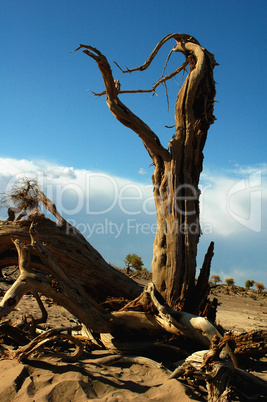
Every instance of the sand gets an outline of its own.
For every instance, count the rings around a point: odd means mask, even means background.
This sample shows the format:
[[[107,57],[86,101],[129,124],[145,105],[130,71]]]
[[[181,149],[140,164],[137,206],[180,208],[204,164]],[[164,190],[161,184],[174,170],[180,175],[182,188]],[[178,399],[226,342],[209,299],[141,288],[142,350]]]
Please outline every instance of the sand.
[[[267,330],[267,297],[263,296],[256,297],[255,291],[243,292],[236,294],[230,291],[228,296],[225,292],[225,288],[221,288],[215,292],[214,296],[218,298],[220,304],[217,309],[217,324],[221,325],[226,329],[231,331],[235,335],[253,330]]]
[[[77,363],[68,364],[54,359],[43,361],[32,361],[28,364],[17,363],[13,360],[5,360],[0,362],[1,375],[0,396],[1,401],[15,400],[16,401],[75,401],[98,400],[103,401],[154,400],[161,401],[174,400],[185,401],[192,400],[186,394],[186,389],[181,383],[174,379],[166,382],[166,375],[157,370],[134,364],[129,367],[107,367],[95,364],[92,358],[81,360]]]
[[[130,400],[141,401],[149,400],[162,401],[181,401],[196,400],[196,396],[191,389],[175,379],[166,381],[168,375],[161,369],[135,364],[120,364],[108,366],[99,363],[95,360],[108,355],[110,351],[96,350],[92,352],[87,352],[75,363],[64,362],[58,358],[47,357],[40,360],[32,358],[23,363],[19,363],[16,359],[6,359],[0,360],[0,401],[55,401],[55,402],[96,400],[101,401],[126,401]],[[267,297],[261,297],[255,300],[255,293],[244,294],[225,294],[225,289],[217,289],[214,296],[218,297],[219,303],[217,317],[218,323],[235,334],[246,332],[252,329],[267,329]],[[49,328],[54,327],[75,325],[78,321],[63,308],[55,304],[50,300],[42,296],[42,300],[48,311],[48,320],[46,326]],[[9,317],[14,321],[21,318],[24,314],[32,314],[37,318],[40,314],[36,301],[31,295],[26,295]],[[253,359],[251,368],[253,373],[267,381],[267,358],[257,360]]]

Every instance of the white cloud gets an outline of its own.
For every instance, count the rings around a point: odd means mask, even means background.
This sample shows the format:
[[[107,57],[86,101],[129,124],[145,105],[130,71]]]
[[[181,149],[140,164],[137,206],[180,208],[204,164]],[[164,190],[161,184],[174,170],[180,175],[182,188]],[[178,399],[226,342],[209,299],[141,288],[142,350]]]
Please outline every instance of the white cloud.
[[[140,175],[146,175],[147,173],[147,172],[144,168],[140,168],[138,172]]]
[[[32,172],[36,170],[36,165],[34,162],[26,160],[25,159],[19,160],[8,158],[0,158],[0,164],[1,174],[2,176],[6,176],[8,177],[20,174],[24,171],[28,172]]]
[[[104,215],[120,215],[137,216],[147,212],[148,216],[155,214],[152,199],[152,186],[148,186],[140,183],[113,176],[103,172],[98,172],[70,167],[59,166],[45,161],[32,161],[3,158],[0,161],[0,180],[1,192],[7,192],[19,178],[24,177],[35,178],[38,182],[40,187],[46,194],[56,204],[59,211],[66,215],[66,218],[73,218],[74,215],[85,214],[89,216],[98,216],[102,219]]]
[[[262,176],[266,176],[267,174],[267,163],[260,163],[252,166],[250,165],[245,166],[241,166],[238,164],[235,165],[236,168],[234,169],[229,169],[225,170],[226,174],[232,174],[236,176],[242,176],[249,175],[255,173],[259,171],[261,172]]]
[[[75,215],[81,214],[90,216],[101,215],[111,216],[122,219],[134,216],[142,217],[142,220],[151,222],[151,216],[155,218],[155,210],[151,186],[112,176],[106,173],[61,166],[45,161],[37,161],[19,160],[8,158],[0,158],[0,178],[1,192],[8,190],[19,177],[33,177],[37,179],[40,186],[50,198],[54,201],[61,212],[71,218]],[[267,165],[260,165],[256,167],[239,167],[235,170],[216,173],[202,173],[201,180],[200,214],[203,230],[207,226],[214,235],[227,236],[235,234],[239,234],[245,230],[260,232],[263,220],[265,219],[263,206],[267,199],[266,173]]]
[[[57,165],[46,161],[37,161],[19,160],[8,158],[0,158],[0,192],[5,192],[20,177],[33,177],[37,179],[41,188],[55,204],[64,217],[77,227],[109,262],[122,266],[125,255],[130,252],[135,252],[143,257],[146,267],[150,268],[152,256],[152,247],[156,230],[155,224],[156,220],[152,189],[152,185],[146,185],[110,175],[106,173]],[[201,239],[199,250],[200,254],[204,254],[208,245],[204,244],[207,240],[215,240],[215,253],[213,269],[228,277],[249,278],[263,282],[266,269],[262,262],[267,260],[263,255],[265,249],[263,245],[266,241],[266,233],[264,229],[267,225],[266,209],[267,193],[266,164],[255,167],[239,167],[234,171],[204,172],[201,177],[201,224],[204,234]],[[6,211],[1,209],[1,219],[6,219]],[[251,269],[258,272],[258,277],[253,279]],[[206,227],[210,229],[208,233],[204,232]]]
[[[267,200],[267,181],[265,168],[263,169],[242,168],[235,171],[230,176],[230,172],[222,172],[212,175],[206,174],[202,176],[201,214],[203,221],[211,224],[213,229],[214,233],[224,236],[242,232],[248,230],[256,232],[260,232],[263,226],[263,221],[266,219],[264,205]]]

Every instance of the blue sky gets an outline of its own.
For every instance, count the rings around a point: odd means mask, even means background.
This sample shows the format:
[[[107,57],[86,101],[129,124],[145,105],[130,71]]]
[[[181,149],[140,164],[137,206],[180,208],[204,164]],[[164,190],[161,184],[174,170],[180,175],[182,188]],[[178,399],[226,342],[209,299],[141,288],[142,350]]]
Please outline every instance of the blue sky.
[[[153,167],[149,167],[151,161],[139,138],[128,129],[120,125],[107,109],[104,97],[96,98],[86,89],[102,92],[103,86],[101,76],[95,63],[81,52],[71,53],[81,42],[98,48],[106,55],[113,69],[114,77],[121,81],[122,89],[149,88],[161,74],[167,56],[174,43],[167,43],[146,72],[122,75],[113,62],[130,67],[142,64],[156,44],[164,36],[173,32],[193,34],[205,48],[214,53],[218,64],[214,72],[217,85],[215,112],[217,120],[210,130],[205,150],[204,169],[201,181],[204,194],[202,198],[202,226],[206,229],[199,246],[200,265],[209,242],[215,239],[215,254],[212,270],[223,278],[234,277],[237,283],[243,284],[247,278],[267,284],[266,263],[266,179],[267,175],[265,113],[266,75],[266,1],[192,1],[187,4],[181,1],[85,1],[20,1],[4,0],[0,2],[1,50],[0,83],[2,91],[0,129],[2,139],[0,171],[1,192],[19,175],[38,175],[44,187],[55,198],[66,218],[79,225],[90,242],[112,263],[123,267],[123,259],[128,252],[135,252],[143,257],[146,267],[151,266],[154,216],[150,187]],[[183,81],[181,76],[169,82],[170,111],[168,112],[164,88],[158,88],[156,97],[148,94],[124,95],[120,98],[157,133],[165,146],[174,132],[164,127],[174,124],[173,108],[178,89]],[[175,53],[171,58],[168,73],[184,60]],[[81,196],[92,204],[91,210],[80,200]],[[85,193],[83,186],[90,186],[90,193]]]

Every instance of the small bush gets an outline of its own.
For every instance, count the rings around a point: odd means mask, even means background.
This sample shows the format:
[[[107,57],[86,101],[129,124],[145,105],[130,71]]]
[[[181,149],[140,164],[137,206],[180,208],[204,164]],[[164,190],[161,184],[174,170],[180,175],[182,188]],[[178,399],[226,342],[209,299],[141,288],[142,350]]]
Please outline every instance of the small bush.
[[[261,293],[265,288],[263,284],[264,283],[255,282],[255,286],[257,287],[258,293]]]
[[[254,280],[248,280],[245,282],[245,286],[246,290],[248,290],[252,287],[254,286],[255,282]]]
[[[141,271],[143,267],[144,264],[143,263],[142,258],[134,253],[132,254],[128,254],[125,258],[124,263],[125,261],[126,269],[128,269],[133,268],[139,271]]]
[[[235,285],[234,284],[234,279],[233,278],[229,278],[225,280],[226,283],[228,287],[231,286]]]
[[[211,276],[210,280],[212,283],[212,284],[216,285],[220,282],[222,282],[219,275],[214,275],[212,276]]]
[[[20,211],[33,210],[39,207],[39,199],[38,194],[36,189],[38,185],[36,180],[25,178],[17,180],[19,181],[15,184],[14,184],[10,191],[4,194],[0,198],[0,202],[1,206],[6,205],[10,207],[14,207]]]

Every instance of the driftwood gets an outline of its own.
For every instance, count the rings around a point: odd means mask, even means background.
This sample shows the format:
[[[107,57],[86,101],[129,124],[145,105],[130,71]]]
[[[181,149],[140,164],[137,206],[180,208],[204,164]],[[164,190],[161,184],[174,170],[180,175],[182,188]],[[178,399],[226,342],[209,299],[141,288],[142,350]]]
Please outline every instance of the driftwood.
[[[20,361],[27,359],[31,354],[35,352],[42,346],[47,343],[52,341],[67,340],[75,345],[75,352],[69,354],[61,352],[55,352],[49,353],[49,356],[58,357],[68,361],[74,361],[78,359],[82,355],[83,351],[83,344],[75,337],[68,334],[63,334],[62,331],[66,331],[76,329],[78,328],[66,327],[61,327],[63,328],[52,329],[45,332],[41,334],[36,337],[29,343],[23,347],[20,347],[14,354],[16,358]]]
[[[219,402],[237,400],[257,400],[263,400],[267,395],[267,382],[243,370],[234,367],[233,363],[223,351],[229,339],[229,334],[222,339],[214,335],[210,350],[206,351],[197,352],[188,357],[182,365],[178,367],[174,371],[169,377],[169,379],[176,378],[188,381],[194,384],[204,382],[208,393],[208,402]]]

